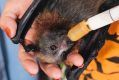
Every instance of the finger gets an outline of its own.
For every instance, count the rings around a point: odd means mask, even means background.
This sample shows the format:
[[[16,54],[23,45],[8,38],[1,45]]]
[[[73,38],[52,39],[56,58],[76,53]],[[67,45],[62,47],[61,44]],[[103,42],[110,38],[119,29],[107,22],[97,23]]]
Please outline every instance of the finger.
[[[53,64],[50,64],[40,63],[40,66],[43,71],[51,78],[56,79],[61,79],[62,73],[60,69],[57,65]]]
[[[20,10],[19,19],[21,19],[21,18],[29,7],[32,3],[34,0],[20,0],[20,3],[23,3],[18,6],[20,6]],[[15,0],[16,2],[17,4],[18,2],[19,1]]]
[[[15,14],[11,12],[12,13],[8,12],[10,13],[5,13],[5,14],[1,16],[0,21],[0,25],[3,31],[4,30],[8,36],[9,37],[11,38],[14,37],[15,33],[16,33],[17,25],[16,21],[15,21],[17,17],[16,16]]]
[[[66,64],[71,65],[71,66],[74,65],[80,68],[82,68],[84,60],[82,56],[79,54],[77,50],[76,50],[72,52],[67,56],[67,59]]]
[[[7,1],[7,3],[1,16],[0,20],[0,24],[1,28],[5,31],[9,38],[10,36],[10,38],[14,37],[14,36],[16,32],[17,25],[16,20],[17,19],[19,18],[20,19],[28,8],[29,6],[32,2],[32,0],[19,0],[19,4],[17,1],[18,0],[9,0],[11,1]],[[16,4],[17,2],[17,6]]]
[[[0,25],[4,31],[5,31],[8,36],[8,37],[12,38],[15,34],[17,26],[16,20],[18,16],[19,11],[17,7],[17,5],[16,7],[13,1],[8,1],[5,7],[3,12],[2,13],[0,20]]]
[[[31,55],[30,55],[24,51],[23,47],[21,46],[19,46],[19,57],[20,61],[24,68],[28,73],[32,75],[32,76],[37,74],[39,70],[39,68],[36,62],[33,58],[35,57]]]
[[[20,20],[20,18],[21,18],[26,11],[33,1],[34,0],[19,0],[19,2],[16,0],[8,0],[6,4],[4,9],[3,14],[7,12],[14,12]],[[17,6],[16,4],[17,2]]]

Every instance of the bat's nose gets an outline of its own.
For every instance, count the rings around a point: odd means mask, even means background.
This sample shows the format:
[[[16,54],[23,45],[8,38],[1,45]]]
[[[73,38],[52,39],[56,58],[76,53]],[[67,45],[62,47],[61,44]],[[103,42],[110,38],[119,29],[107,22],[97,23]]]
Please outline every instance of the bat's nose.
[[[71,50],[71,47],[75,44],[67,38],[65,38],[60,45],[60,50],[63,52],[67,52],[70,48]]]

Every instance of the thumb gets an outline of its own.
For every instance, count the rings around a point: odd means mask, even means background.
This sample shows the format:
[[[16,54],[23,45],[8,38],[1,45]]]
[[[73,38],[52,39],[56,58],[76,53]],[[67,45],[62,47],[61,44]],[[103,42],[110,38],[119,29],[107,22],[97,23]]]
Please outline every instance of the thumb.
[[[16,19],[19,18],[21,18],[32,2],[34,0],[19,0],[19,2],[16,0],[8,0],[8,2],[7,2],[5,7],[2,13],[0,20],[0,27],[3,28],[1,29],[5,31],[9,38],[10,37],[11,38],[15,36],[16,31],[17,27]],[[16,4],[17,2],[17,6]]]
[[[11,12],[7,13],[3,13],[5,14],[1,15],[0,22],[0,26],[2,30],[6,32],[7,36],[10,38],[14,37],[15,33],[16,33],[17,25],[16,21],[17,17],[14,13],[9,13]]]

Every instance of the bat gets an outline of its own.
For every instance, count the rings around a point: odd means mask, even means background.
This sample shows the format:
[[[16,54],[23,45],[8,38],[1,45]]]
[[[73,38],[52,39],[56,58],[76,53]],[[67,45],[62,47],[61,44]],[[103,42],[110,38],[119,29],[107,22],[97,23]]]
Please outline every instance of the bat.
[[[29,24],[34,23],[32,24],[37,26],[37,28],[36,33],[38,34],[33,37],[37,37],[37,41],[35,45],[35,46],[38,50],[36,54],[36,56],[40,62],[48,63],[59,64],[65,60],[67,56],[71,51],[73,47],[77,47],[76,48],[82,56],[84,59],[84,67],[81,69],[78,68],[74,66],[72,68],[68,67],[66,71],[66,75],[68,80],[77,80],[79,76],[88,65],[92,59],[93,59],[98,55],[98,51],[100,50],[104,43],[106,38],[107,32],[109,27],[108,26],[95,31],[90,32],[90,33],[82,38],[78,41],[77,42],[73,42],[68,39],[67,34],[69,30],[70,29],[78,23],[83,20],[85,20],[97,14],[106,10],[119,4],[119,1],[117,0],[76,0],[48,0],[50,1],[45,0],[48,2],[45,4],[43,2],[41,6],[42,8],[43,4],[46,6],[43,8],[45,9],[41,9],[41,13],[38,13],[38,9],[40,8],[40,6],[36,7],[38,8],[34,10],[34,12],[37,12],[37,17],[32,19],[35,20],[30,22],[32,23],[26,23]],[[34,45],[29,45],[32,47],[34,47]],[[77,46],[78,44],[78,48]]]

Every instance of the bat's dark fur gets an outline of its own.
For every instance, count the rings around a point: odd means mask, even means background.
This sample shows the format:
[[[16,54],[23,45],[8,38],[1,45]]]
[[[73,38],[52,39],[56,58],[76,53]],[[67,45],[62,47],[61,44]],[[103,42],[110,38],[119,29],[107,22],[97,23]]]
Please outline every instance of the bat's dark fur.
[[[38,35],[39,39],[38,40],[38,44],[37,44],[40,48],[40,52],[36,55],[39,57],[40,61],[50,63],[58,63],[62,61],[63,60],[63,56],[67,50],[68,49],[72,46],[72,44],[66,37],[68,31],[72,26],[77,24],[79,22],[85,19],[85,20],[89,18],[90,17],[95,15],[102,11],[107,9],[111,7],[109,6],[112,5],[113,0],[51,0],[43,12],[42,15],[38,16],[38,17],[34,22],[40,29],[40,31],[38,31],[40,35]]]

